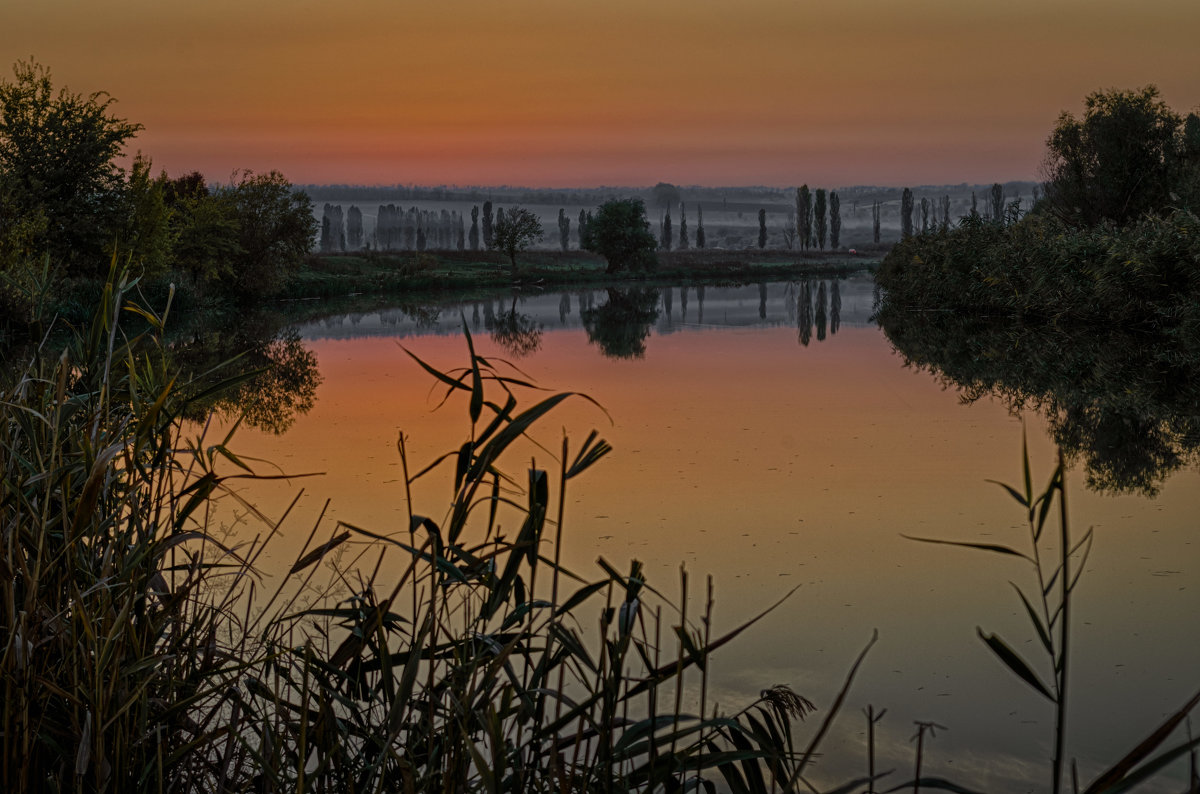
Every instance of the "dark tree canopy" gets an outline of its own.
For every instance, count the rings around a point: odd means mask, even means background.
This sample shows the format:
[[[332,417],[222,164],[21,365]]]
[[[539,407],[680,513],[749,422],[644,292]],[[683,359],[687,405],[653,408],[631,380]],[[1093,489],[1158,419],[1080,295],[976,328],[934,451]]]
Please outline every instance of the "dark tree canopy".
[[[514,273],[516,269],[515,256],[543,238],[544,232],[540,219],[533,211],[520,207],[513,207],[507,211],[497,212],[496,219],[492,230],[493,244],[494,248],[509,257]]]
[[[607,272],[612,273],[625,269],[638,270],[648,270],[657,267],[656,247],[658,243],[651,231],[644,204],[640,198],[610,199],[599,206],[594,217],[589,219],[587,225],[588,249],[605,257],[608,261]]]
[[[1196,196],[1197,171],[1187,167],[1200,151],[1200,140],[1188,146],[1188,123],[1166,105],[1153,85],[1141,89],[1100,91],[1088,95],[1081,119],[1064,111],[1047,141],[1048,153],[1043,168],[1047,183],[1046,197],[1050,211],[1071,225],[1090,226],[1106,221],[1125,226],[1147,213],[1158,213]]]
[[[113,99],[101,91],[85,97],[62,88],[55,92],[48,68],[35,63],[18,61],[14,67],[14,81],[0,83],[0,227],[33,220],[37,228],[30,245],[30,253],[49,253],[57,264],[63,264],[76,273],[96,274],[108,266],[104,253],[119,225],[125,172],[115,164],[127,141],[143,128],[111,114]]]

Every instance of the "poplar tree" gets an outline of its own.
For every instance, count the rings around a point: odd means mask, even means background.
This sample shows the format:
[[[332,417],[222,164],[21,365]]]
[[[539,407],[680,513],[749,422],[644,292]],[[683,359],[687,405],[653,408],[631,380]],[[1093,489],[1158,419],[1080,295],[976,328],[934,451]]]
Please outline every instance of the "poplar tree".
[[[996,222],[1002,222],[1004,217],[1004,197],[1003,186],[998,183],[994,183],[991,189],[990,194],[992,217]]]
[[[797,190],[797,212],[798,234],[802,250],[808,250],[812,243],[812,232],[813,210],[811,192],[806,184]]]
[[[825,248],[827,226],[826,211],[826,191],[823,189],[817,189],[815,193],[814,209],[816,241],[819,249]]]
[[[469,242],[470,250],[474,251],[478,251],[480,242],[479,219],[479,208],[476,204],[471,211],[472,222],[469,233]]]
[[[904,188],[904,192],[900,194],[900,237],[912,237],[913,229],[913,195],[911,190]]]
[[[569,250],[570,229],[570,220],[565,213],[565,209],[560,208],[558,216],[558,225],[560,237],[560,243],[561,249],[564,253]]]
[[[881,203],[878,201],[874,201],[872,211],[873,233],[873,242],[878,245],[881,240]]]
[[[351,205],[347,213],[347,246],[348,250],[360,250],[363,246],[363,233],[362,214],[357,206]]]
[[[929,201],[927,198],[923,197],[920,204],[921,210],[921,232],[924,233],[928,231],[929,227],[929,216],[930,212]]]
[[[838,195],[835,191],[831,191],[829,199],[830,205],[830,246],[832,250],[837,250],[840,246],[840,232],[841,228],[840,205],[840,199]]]
[[[493,246],[493,218],[492,203],[490,200],[483,203],[482,234],[483,244],[486,249],[491,250]]]
[[[759,231],[758,238],[758,247],[763,250],[766,246],[767,238],[766,215],[765,209],[760,208],[758,212]]]
[[[944,195],[942,199],[942,228],[944,232],[950,228],[950,216],[951,200],[949,195]]]
[[[465,234],[465,223],[464,218],[461,213],[456,213],[458,220],[457,243],[457,250],[461,252],[465,250],[466,245]]]
[[[578,234],[580,250],[586,250],[590,247],[587,238],[587,224],[588,216],[584,209],[580,209],[578,221]]]
[[[672,246],[672,225],[671,216],[668,208],[664,216],[662,223],[660,241],[660,246],[663,250],[670,251]]]
[[[704,249],[706,243],[704,226],[703,224],[702,205],[698,205],[697,208],[698,217],[696,235],[696,247],[699,249]]]
[[[688,234],[687,223],[685,211],[685,204],[681,200],[680,205],[680,223],[679,246],[679,250],[687,250],[690,244]]]

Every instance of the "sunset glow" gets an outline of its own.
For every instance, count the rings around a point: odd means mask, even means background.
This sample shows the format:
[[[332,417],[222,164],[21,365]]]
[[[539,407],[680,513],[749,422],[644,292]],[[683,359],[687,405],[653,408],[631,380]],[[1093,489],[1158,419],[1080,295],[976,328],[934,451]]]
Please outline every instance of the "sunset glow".
[[[1011,2],[1003,4],[854,0],[838,3],[756,0],[750,3],[610,0],[425,3],[210,2],[184,5],[128,0],[105,4],[46,0],[7,4],[0,29],[4,67],[30,55],[51,68],[57,83],[85,93],[105,89],[118,99],[117,113],[146,125],[134,145],[173,175],[196,169],[217,180],[240,168],[279,169],[295,182],[385,184],[646,185],[662,180],[683,184],[918,184],[1035,179],[1046,135],[1061,110],[1077,111],[1093,89],[1157,84],[1170,105],[1185,111],[1200,104],[1199,5],[1192,0]]]

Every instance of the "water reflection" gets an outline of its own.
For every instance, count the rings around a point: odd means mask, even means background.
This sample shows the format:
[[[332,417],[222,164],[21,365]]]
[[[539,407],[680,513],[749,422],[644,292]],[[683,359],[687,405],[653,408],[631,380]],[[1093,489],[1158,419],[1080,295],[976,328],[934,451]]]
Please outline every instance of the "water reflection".
[[[993,394],[1014,410],[1031,406],[1046,415],[1055,441],[1073,458],[1083,462],[1089,487],[1101,491],[1155,494],[1168,474],[1200,460],[1200,339],[1185,334],[1133,333],[1101,328],[1067,329],[992,323],[948,314],[912,314],[889,312],[878,317],[883,330],[910,367],[928,371],[944,383],[959,389],[966,403]]]
[[[510,308],[496,313],[489,328],[492,340],[516,359],[527,356],[537,351],[541,347],[542,325],[528,315],[517,311],[517,297],[514,295]],[[565,319],[565,311],[560,305],[560,311]]]
[[[798,338],[801,345],[806,347],[810,343],[812,335],[813,315],[811,283],[806,279],[801,284],[797,301],[797,321],[799,333]]]
[[[283,326],[283,318],[263,313],[240,316],[235,323],[211,324],[172,344],[171,351],[187,380],[193,381],[196,392],[202,395],[223,383],[233,384],[199,398],[191,405],[189,418],[201,419],[212,410],[227,418],[241,416],[244,424],[275,434],[282,434],[290,428],[298,415],[306,414],[313,406],[317,387],[322,381],[316,356],[303,343],[297,329]]]
[[[645,341],[649,335],[651,326],[658,318],[659,290],[654,288],[615,289],[609,288],[607,302],[599,307],[586,309],[581,314],[589,342],[597,345],[605,356],[613,358],[643,358],[646,350]]]

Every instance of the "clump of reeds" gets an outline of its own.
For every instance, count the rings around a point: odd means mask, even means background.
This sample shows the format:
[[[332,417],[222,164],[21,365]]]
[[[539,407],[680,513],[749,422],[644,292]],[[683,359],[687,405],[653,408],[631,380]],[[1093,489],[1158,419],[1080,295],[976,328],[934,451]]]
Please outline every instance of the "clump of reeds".
[[[725,715],[706,699],[710,655],[755,621],[717,638],[711,635],[712,589],[697,620],[688,614],[686,576],[681,603],[673,605],[648,584],[636,560],[623,575],[605,561],[590,579],[560,565],[567,484],[608,454],[610,447],[593,432],[577,450],[565,440],[552,471],[534,466],[517,478],[501,468],[510,446],[570,394],[553,394],[522,410],[513,391],[526,384],[504,375],[471,348],[469,368],[450,375],[422,365],[451,392],[466,396],[469,432],[462,446],[414,474],[403,435],[398,444],[407,485],[449,463],[455,497],[437,519],[409,510],[408,526],[395,535],[340,524],[319,537],[317,525],[281,584],[263,593],[253,565],[280,524],[268,524],[263,537],[231,550],[207,532],[207,502],[233,478],[255,476],[224,439],[183,441],[188,403],[207,396],[206,383],[180,383],[161,335],[163,317],[126,301],[132,283],[114,275],[104,290],[95,320],[55,356],[42,349],[0,402],[0,624],[6,641],[0,655],[0,786],[9,791],[648,791],[710,786],[715,775],[737,791],[794,790],[846,694],[841,692],[816,734],[803,748],[794,745],[793,725],[812,705],[785,687],[774,687],[741,711]],[[339,574],[344,599],[303,609],[298,599],[324,561],[359,543],[359,575]],[[684,711],[683,692],[691,684],[701,689],[699,713]],[[127,335],[122,317],[136,313],[145,332]]]

